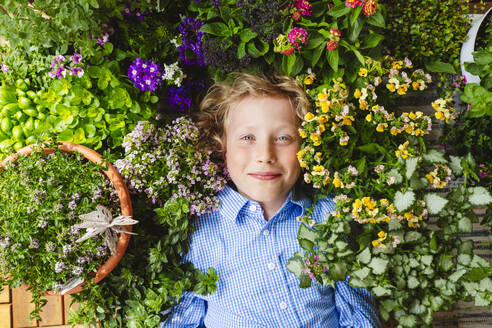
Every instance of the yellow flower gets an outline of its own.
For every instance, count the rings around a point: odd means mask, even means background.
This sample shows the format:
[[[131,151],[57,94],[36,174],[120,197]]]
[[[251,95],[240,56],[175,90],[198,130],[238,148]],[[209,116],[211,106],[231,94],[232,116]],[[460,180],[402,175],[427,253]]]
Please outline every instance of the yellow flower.
[[[352,125],[352,121],[354,121],[354,120],[353,116],[346,116],[345,118],[344,116],[343,123],[346,125]]]
[[[416,114],[414,112],[410,112],[409,114],[409,118],[413,120],[416,118]]]
[[[380,231],[378,234],[378,236],[381,241],[386,239],[387,235],[387,233],[383,231]]]
[[[443,121],[445,120],[445,116],[443,111],[437,111],[435,115],[436,118]]]
[[[314,166],[312,174],[315,175],[315,174],[324,172],[324,167],[321,165],[318,165]]]
[[[359,106],[361,110],[365,110],[369,108],[369,104],[364,100],[359,99]]]
[[[389,222],[390,218],[391,217],[386,216],[380,219],[382,220],[379,221],[384,222]]]
[[[400,60],[398,61],[396,61],[392,63],[392,67],[396,69],[401,69],[403,64],[404,63]]]
[[[402,84],[404,85],[399,86],[397,92],[399,95],[403,95],[406,94],[408,87],[406,84]]]
[[[371,198],[366,196],[367,197],[363,197],[362,200],[362,202],[366,207],[370,204],[371,200]]]
[[[359,71],[359,76],[366,77],[368,72],[369,71],[365,68],[361,68]]]
[[[373,240],[372,243],[373,247],[377,247],[381,245],[381,242],[378,240]]]
[[[331,103],[328,101],[324,101],[320,103],[323,114],[324,113],[328,112]]]
[[[301,160],[300,165],[302,168],[308,168],[308,166],[306,162],[302,161]]]
[[[395,84],[389,83],[387,84],[386,85],[386,86],[389,91],[394,92],[395,90],[395,86],[396,88]]]
[[[306,138],[307,136],[306,132],[302,129],[299,129],[299,134],[301,137],[302,138]]]
[[[354,93],[354,97],[358,99],[359,98],[361,97],[361,91],[357,88]]]
[[[414,216],[412,213],[408,212],[407,211],[404,215],[404,216],[407,220],[411,220]]]
[[[425,176],[430,183],[433,183],[434,179],[434,176],[430,175],[432,174],[428,174]]]
[[[322,115],[318,116],[318,122],[322,124],[327,122],[328,120],[328,116],[326,115]]]
[[[381,132],[383,132],[386,127],[387,127],[387,123],[382,123],[378,124],[378,125],[376,129],[376,131]]]
[[[371,122],[372,120],[372,114],[367,114],[365,118],[367,120],[365,121]]]
[[[321,139],[319,134],[314,133],[310,135],[310,139],[314,142],[320,141],[320,139]]]
[[[413,121],[412,124],[408,124],[405,129],[405,131],[409,134],[411,134],[413,130]]]
[[[420,85],[419,83],[414,81],[413,83],[412,81],[412,86],[413,90],[418,90]]]
[[[390,129],[390,133],[393,135],[396,135],[400,132],[397,128],[393,127]]]
[[[340,145],[342,146],[346,146],[348,143],[348,139],[341,139],[339,142]]]
[[[315,117],[313,113],[311,112],[309,112],[305,115],[304,120],[310,122],[308,121],[312,121]]]
[[[325,130],[325,126],[324,124],[320,124],[317,129],[317,133],[320,134],[322,134]]]
[[[322,102],[323,101],[327,101],[328,97],[328,95],[326,93],[326,89],[324,89],[323,92],[319,93],[318,96],[318,100]]]
[[[307,75],[304,79],[304,83],[305,85],[309,85],[313,83],[314,81],[314,76],[311,74]]]
[[[322,157],[322,153],[321,152],[317,152],[315,155],[318,161],[321,161]]]
[[[339,188],[343,188],[344,186],[342,181],[337,178],[334,178],[333,183],[335,187]]]
[[[355,209],[359,209],[361,207],[362,203],[360,199],[356,199],[353,204],[353,208]]]

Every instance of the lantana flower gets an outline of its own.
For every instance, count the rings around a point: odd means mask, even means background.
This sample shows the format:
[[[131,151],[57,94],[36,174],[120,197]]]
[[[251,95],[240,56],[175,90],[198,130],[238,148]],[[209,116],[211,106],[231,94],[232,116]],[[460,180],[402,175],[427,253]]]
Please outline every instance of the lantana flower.
[[[287,36],[288,37],[288,41],[298,50],[302,49],[301,48],[301,45],[307,45],[308,39],[308,35],[306,30],[302,28],[294,27],[289,32]]]
[[[362,13],[366,16],[368,17],[371,16],[376,13],[378,5],[377,0],[367,0],[363,5],[362,9]]]

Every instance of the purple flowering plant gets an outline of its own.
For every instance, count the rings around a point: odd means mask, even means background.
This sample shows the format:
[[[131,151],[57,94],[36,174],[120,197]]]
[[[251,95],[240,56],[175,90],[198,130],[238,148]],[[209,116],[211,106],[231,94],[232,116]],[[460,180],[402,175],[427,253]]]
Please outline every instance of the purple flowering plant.
[[[214,195],[224,188],[226,181],[225,169],[214,162],[211,157],[211,153],[207,153],[197,150],[200,136],[197,126],[185,116],[178,118],[162,128],[157,128],[148,121],[140,121],[133,131],[125,136],[123,145],[124,149],[124,157],[114,163],[128,183],[129,188],[137,192],[145,194],[151,203],[158,207],[164,206],[170,202],[174,202],[180,199],[188,202],[187,206],[190,214],[201,214],[213,210],[218,204]]]
[[[92,274],[106,261],[110,253],[103,237],[99,235],[81,242],[76,242],[86,231],[73,226],[81,221],[79,216],[95,210],[97,203],[106,206],[116,216],[119,212],[119,202],[112,184],[101,171],[101,166],[85,160],[77,153],[68,153],[58,150],[47,156],[39,147],[30,155],[23,155],[13,162],[7,162],[1,174],[0,185],[0,288],[7,285],[12,288],[22,285],[28,285],[33,295],[34,310],[30,314],[30,319],[40,319],[39,315],[42,307],[46,302],[43,298],[45,290],[60,292],[64,289],[70,289],[67,284],[75,280],[90,282]],[[93,288],[91,283],[87,283],[84,288]],[[56,148],[54,144],[48,147]]]

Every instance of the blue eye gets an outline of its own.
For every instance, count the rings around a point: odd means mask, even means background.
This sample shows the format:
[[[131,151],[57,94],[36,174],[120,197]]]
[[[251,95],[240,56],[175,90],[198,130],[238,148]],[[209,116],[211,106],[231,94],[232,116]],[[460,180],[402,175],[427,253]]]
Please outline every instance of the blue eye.
[[[246,135],[248,136],[244,136],[240,139],[247,141],[251,141],[254,140],[254,137],[250,135]]]
[[[287,136],[281,136],[277,138],[279,139],[277,140],[282,141],[289,141],[290,138]]]

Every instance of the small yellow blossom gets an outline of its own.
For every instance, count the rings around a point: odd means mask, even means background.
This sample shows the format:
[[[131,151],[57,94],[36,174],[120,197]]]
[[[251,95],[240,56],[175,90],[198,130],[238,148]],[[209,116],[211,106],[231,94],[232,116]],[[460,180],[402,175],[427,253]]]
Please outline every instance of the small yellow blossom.
[[[378,124],[378,125],[376,129],[377,132],[383,132],[384,130],[388,125],[387,123],[382,123]]]
[[[368,70],[365,68],[361,68],[359,71],[359,76],[366,77],[368,73]]]
[[[346,116],[345,118],[344,116],[343,123],[346,125],[352,125],[352,121],[354,121],[354,117],[352,116]]]
[[[410,112],[408,116],[409,116],[410,119],[414,120],[416,118],[416,114],[414,112]]]
[[[359,99],[359,107],[361,110],[365,110],[369,108],[369,104],[364,100]]]
[[[397,92],[399,95],[403,95],[406,94],[407,90],[408,90],[408,86],[405,84],[399,86]]]
[[[308,166],[306,162],[302,161],[301,160],[300,165],[302,168],[308,168]]]
[[[313,113],[311,112],[309,112],[305,115],[304,120],[310,122],[308,121],[312,121],[315,117]]]
[[[392,67],[396,69],[401,69],[403,64],[403,63],[400,59],[399,61],[395,61],[392,63]]]
[[[335,177],[333,181],[334,186],[337,188],[343,188],[344,186],[343,182],[336,177]]]
[[[326,94],[326,89],[324,89],[323,92],[322,92],[318,94],[318,99],[320,102],[327,101],[328,97],[327,92]]]
[[[390,129],[390,133],[393,135],[396,135],[401,131],[397,129],[398,128],[393,127]]]
[[[353,204],[353,208],[355,209],[359,209],[361,207],[362,203],[360,199],[356,199]]]
[[[420,86],[420,83],[415,81],[413,83],[412,81],[412,86],[413,90],[418,90]]]
[[[324,124],[320,124],[317,129],[317,133],[320,134],[322,134],[325,130],[326,129]]]
[[[304,84],[307,85],[311,85],[314,81],[315,76],[312,74],[308,74],[304,79]]]
[[[328,116],[326,115],[322,115],[318,116],[318,122],[322,124],[326,123],[328,120]]]
[[[361,91],[357,88],[354,93],[354,97],[357,99],[361,97]]]
[[[387,89],[392,92],[394,92],[396,87],[396,85],[391,83],[387,83],[389,84],[386,84]]]
[[[387,235],[387,233],[383,231],[381,231],[378,233],[378,237],[383,240],[386,239]]]
[[[365,118],[367,120],[365,121],[371,122],[372,120],[372,114],[367,114]]]

